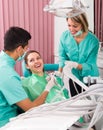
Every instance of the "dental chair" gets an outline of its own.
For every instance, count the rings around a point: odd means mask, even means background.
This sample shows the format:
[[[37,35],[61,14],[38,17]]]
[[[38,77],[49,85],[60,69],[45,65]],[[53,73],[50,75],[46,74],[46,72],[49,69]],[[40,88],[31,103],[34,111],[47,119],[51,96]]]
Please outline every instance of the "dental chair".
[[[74,75],[70,75],[72,76],[68,75],[70,76],[68,77],[67,73],[67,69],[65,72],[64,70],[64,74],[65,76],[63,78],[66,76],[67,78],[70,78],[74,81],[76,82],[81,86],[82,86],[83,89],[87,91],[88,91],[88,87],[90,87],[90,85],[98,83],[102,83],[100,82],[95,82],[97,81],[101,81],[96,79],[98,78],[94,77],[94,79],[92,76],[90,81],[90,75],[89,77],[85,77],[84,80],[84,82],[85,84],[83,84],[83,83],[78,80]],[[47,71],[57,71],[59,66],[58,64],[44,64],[44,70]],[[88,121],[84,123],[84,125],[82,122],[82,127],[81,124],[79,124],[78,126],[78,122],[76,122],[76,120],[74,122],[74,124],[76,124],[76,126],[74,125],[73,125],[68,129],[73,130],[71,129],[76,130],[81,129],[82,130],[83,127],[84,126],[88,124],[87,122],[88,122]],[[27,68],[26,70],[25,63],[23,60],[22,65],[22,72],[24,77],[27,77],[32,74],[30,72]],[[80,116],[76,116],[79,117],[74,119],[78,119],[79,119]],[[65,87],[66,86],[67,82],[66,84],[64,82]],[[90,121],[90,117],[88,120]],[[87,85],[88,86],[84,85],[87,84]],[[80,125],[80,127],[78,127],[79,125]],[[85,130],[85,128],[83,129],[84,130]],[[91,80],[91,84],[90,82]],[[69,92],[69,89],[68,90]],[[93,100],[94,102],[94,99]]]
[[[71,74],[72,75],[67,74],[67,69],[66,71],[65,69],[64,74],[67,78],[70,78],[79,84],[85,91],[75,96],[68,99],[62,101],[56,102],[49,104],[44,104],[37,107],[33,108],[26,112],[16,117],[11,119],[10,123],[9,123],[1,129],[0,130],[14,130],[16,127],[16,130],[24,130],[22,129],[31,130],[35,130],[33,129],[40,130],[89,130],[93,129],[91,127],[95,125],[95,124],[103,115],[103,84],[98,84],[90,85],[89,87],[80,82],[75,76]],[[87,121],[81,128],[79,127],[75,127],[74,124],[78,122],[76,121],[79,120],[81,116],[84,116],[85,118],[85,115],[89,115],[86,117],[88,117]],[[58,64],[54,65],[52,69],[56,69],[58,68]],[[50,66],[46,66],[48,70],[52,70],[49,67],[51,67],[51,63]],[[25,67],[23,62],[23,64],[23,70]],[[23,72],[25,75],[24,71]],[[95,97],[96,95],[96,99]]]
[[[31,109],[23,114],[11,119],[11,120],[7,125],[0,129],[1,130],[15,130],[13,129],[20,130],[25,130],[23,129],[30,130],[70,130],[91,130],[91,128],[95,123],[98,119],[100,119],[103,114],[103,86],[101,85],[92,85],[88,90],[69,99],[62,101],[49,104],[44,104],[37,107]],[[92,117],[88,125],[90,127],[86,127],[84,124],[84,127],[80,128],[77,128],[72,125],[82,116],[87,114]],[[99,96],[97,100],[97,101],[91,99],[91,95],[94,96],[96,95]]]

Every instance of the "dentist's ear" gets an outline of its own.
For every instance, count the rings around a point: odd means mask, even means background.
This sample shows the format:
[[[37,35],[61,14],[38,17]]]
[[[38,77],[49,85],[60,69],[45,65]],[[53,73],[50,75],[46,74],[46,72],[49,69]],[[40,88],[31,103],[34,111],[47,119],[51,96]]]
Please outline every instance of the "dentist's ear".
[[[22,46],[18,46],[16,49],[16,52],[19,53],[21,52]]]

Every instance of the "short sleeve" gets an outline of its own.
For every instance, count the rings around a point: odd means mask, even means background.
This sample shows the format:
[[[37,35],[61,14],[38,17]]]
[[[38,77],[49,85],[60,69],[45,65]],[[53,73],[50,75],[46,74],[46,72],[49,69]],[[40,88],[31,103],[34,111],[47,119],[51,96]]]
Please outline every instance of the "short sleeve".
[[[3,84],[2,91],[2,92],[8,103],[9,104],[11,105],[16,103],[27,98],[28,98],[28,97],[23,88],[22,89],[22,84],[20,79],[19,78],[15,76],[16,77],[11,77],[10,79],[6,80],[7,81]]]

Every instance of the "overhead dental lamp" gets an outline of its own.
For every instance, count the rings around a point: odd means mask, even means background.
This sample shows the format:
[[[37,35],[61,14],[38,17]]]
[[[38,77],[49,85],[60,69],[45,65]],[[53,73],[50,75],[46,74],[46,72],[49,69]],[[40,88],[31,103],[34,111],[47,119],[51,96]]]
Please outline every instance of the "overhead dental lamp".
[[[90,7],[88,6],[84,6],[82,2],[79,0],[71,0],[73,1],[67,0],[50,0],[49,4],[44,7],[44,11],[46,11],[55,15],[59,17],[65,17],[63,18],[69,17],[73,17],[82,13],[86,12],[86,8],[87,9]],[[71,11],[74,10],[74,12],[70,13],[70,15],[67,14]]]

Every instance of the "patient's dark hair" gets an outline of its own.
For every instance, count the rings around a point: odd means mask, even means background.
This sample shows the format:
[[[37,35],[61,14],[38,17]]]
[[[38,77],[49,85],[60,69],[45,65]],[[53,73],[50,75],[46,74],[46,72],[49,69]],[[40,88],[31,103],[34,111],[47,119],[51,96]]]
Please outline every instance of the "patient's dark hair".
[[[26,52],[26,54],[24,58],[24,59],[26,65],[28,61],[28,59],[27,59],[29,54],[34,53],[36,53],[41,57],[40,53],[38,51],[34,50],[28,50],[30,51]]]
[[[31,37],[30,33],[22,28],[18,27],[10,27],[9,30],[7,30],[6,34],[5,32],[4,41],[4,50],[7,51],[7,50],[10,51],[14,51],[18,46],[22,46],[24,48],[27,44],[28,46],[28,40],[32,39],[31,38]]]

